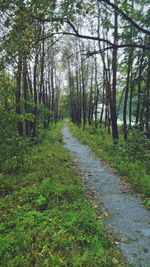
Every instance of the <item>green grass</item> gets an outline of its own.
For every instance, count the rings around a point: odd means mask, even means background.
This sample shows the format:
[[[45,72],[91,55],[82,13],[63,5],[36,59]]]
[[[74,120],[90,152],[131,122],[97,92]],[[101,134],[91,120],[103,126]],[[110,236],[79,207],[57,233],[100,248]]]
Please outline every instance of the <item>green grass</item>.
[[[60,266],[77,267],[81,266],[90,267],[103,267],[124,266],[120,263],[119,256],[106,236],[102,221],[87,198],[83,183],[75,169],[69,154],[63,147],[60,132],[60,125],[52,128],[47,137],[42,143],[34,147],[30,154],[30,163],[26,169],[15,175],[5,175],[1,173],[0,178],[1,191],[0,206],[0,266],[17,267],[32,266],[47,267],[62,267]]]
[[[150,152],[149,147],[150,149],[150,143],[145,137],[140,135],[137,131],[130,133],[128,143],[124,142],[122,136],[120,139],[119,145],[114,145],[112,141],[111,135],[107,132],[105,128],[103,127],[96,129],[93,127],[86,126],[84,130],[81,129],[71,123],[70,122],[70,127],[75,136],[84,143],[90,146],[94,153],[103,160],[116,169],[121,176],[127,181],[131,183],[137,193],[139,193],[144,197],[144,201],[149,207],[150,205]]]

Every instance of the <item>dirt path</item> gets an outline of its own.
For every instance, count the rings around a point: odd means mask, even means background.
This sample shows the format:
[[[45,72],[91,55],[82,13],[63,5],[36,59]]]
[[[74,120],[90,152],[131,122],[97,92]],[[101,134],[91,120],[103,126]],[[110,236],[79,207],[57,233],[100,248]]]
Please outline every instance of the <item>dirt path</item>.
[[[69,127],[65,125],[62,130],[63,140],[65,146],[72,154],[76,162],[78,167],[86,179],[87,184],[88,188],[92,189],[97,191],[97,199],[103,206],[107,211],[109,215],[105,220],[105,225],[107,229],[111,230],[112,234],[117,238],[118,246],[121,250],[128,263],[134,263],[135,266],[150,267],[150,213],[142,204],[140,199],[128,193],[125,193],[122,187],[119,179],[116,175],[112,174],[110,170],[98,159],[93,155],[89,147],[80,143],[77,139],[73,137],[68,128]]]

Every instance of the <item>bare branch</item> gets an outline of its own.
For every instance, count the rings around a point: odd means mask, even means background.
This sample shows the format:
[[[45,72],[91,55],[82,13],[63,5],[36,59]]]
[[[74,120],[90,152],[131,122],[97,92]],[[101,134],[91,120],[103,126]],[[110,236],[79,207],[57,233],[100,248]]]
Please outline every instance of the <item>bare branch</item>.
[[[54,35],[63,35],[61,34],[65,35],[74,36],[79,38],[91,40],[100,41],[107,43],[109,45],[114,46],[114,44],[109,41],[105,39],[94,36],[84,35],[80,34],[62,31],[63,32],[54,32],[50,34],[45,36],[44,39],[46,39],[47,39],[53,36]],[[40,41],[43,40],[43,38],[41,38]]]
[[[49,35],[46,35],[44,38],[44,40],[50,38],[54,35],[63,35],[61,34],[65,35],[74,36],[79,38],[91,40],[103,42],[107,43],[110,46],[106,48],[106,50],[118,48],[139,48],[145,50],[150,50],[150,46],[143,45],[137,44],[114,44],[111,42],[103,38],[100,38],[96,36],[83,35],[78,33],[79,34],[68,32],[62,31],[64,32],[54,32]],[[41,37],[40,41],[43,40]]]

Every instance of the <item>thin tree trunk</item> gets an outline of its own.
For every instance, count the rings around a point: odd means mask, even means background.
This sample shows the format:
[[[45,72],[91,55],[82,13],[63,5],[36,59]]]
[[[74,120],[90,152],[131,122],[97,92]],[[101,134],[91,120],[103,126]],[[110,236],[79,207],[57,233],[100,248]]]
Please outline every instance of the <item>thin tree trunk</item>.
[[[132,70],[131,72],[131,77],[130,81],[131,79],[130,86],[130,90],[129,105],[129,129],[131,129],[132,121],[132,106],[133,92],[133,79],[132,81],[133,77]]]
[[[128,59],[128,68],[127,77],[125,91],[124,103],[123,116],[123,123],[124,131],[123,129],[124,135],[124,139],[127,140],[127,107],[128,99],[129,89],[130,75],[132,67],[132,53],[133,55],[132,51],[130,51]]]
[[[111,109],[111,113],[112,131],[112,136],[115,143],[118,143],[118,137],[119,139],[118,132],[117,120],[116,103],[116,94],[117,76],[117,48],[114,48],[113,51],[112,67],[113,71],[112,91],[112,99],[110,107]],[[114,44],[117,44],[118,36],[118,15],[115,11],[115,21],[114,26],[115,24],[114,39]]]
[[[34,99],[34,114],[35,118],[33,124],[33,131],[32,136],[35,137],[36,135],[36,131],[37,115],[37,111],[38,113],[37,108],[37,72],[38,56],[38,49],[36,48],[35,60],[34,64],[33,77],[33,83]]]
[[[90,89],[89,104],[88,118],[88,122],[90,126],[93,118],[93,70],[94,72],[93,68],[93,64],[92,66],[91,81]]]
[[[95,99],[94,103],[95,101],[94,105],[95,103],[95,126],[97,129],[97,111],[98,103],[99,91],[97,77],[97,61],[95,56],[94,60],[95,64],[95,85],[96,89],[95,87],[96,90]]]
[[[17,82],[16,94],[15,92],[16,100],[16,112],[20,117],[21,113],[21,102],[20,104],[21,100],[21,77],[22,65],[22,61],[20,57],[19,56],[18,64],[17,79],[16,84]],[[21,136],[23,136],[23,122],[19,120],[18,123],[17,127],[18,129],[18,134]]]
[[[149,139],[150,139],[150,56],[148,59],[147,77],[147,81],[146,86],[147,90],[146,97],[146,105],[145,115],[146,125],[145,123],[146,128],[146,132]]]
[[[105,100],[105,93],[104,84],[103,82],[103,86],[102,97],[102,107],[100,117],[100,123],[102,123],[103,119],[104,110],[104,106],[105,102],[104,104]]]
[[[52,105],[51,109],[53,114],[53,120],[54,118],[54,73],[53,66],[51,66],[51,73],[50,71],[51,75],[51,85],[52,99]]]
[[[85,80],[84,73],[85,75],[84,69],[82,55],[81,58],[81,74],[82,88],[82,100],[83,114],[83,128],[85,127],[86,123],[86,97],[85,86],[85,82],[84,78]]]
[[[140,116],[141,101],[141,92],[142,94],[141,89],[142,74],[143,68],[142,69],[143,61],[143,54],[141,57],[139,68],[138,83],[138,97],[137,102],[136,117],[136,125],[138,125]]]
[[[28,105],[29,97],[28,87],[27,76],[27,64],[26,57],[24,57],[23,62],[23,82],[24,98],[24,109],[26,114],[28,114],[29,110],[29,103]],[[27,118],[25,121],[25,126],[26,136],[30,136],[30,122]]]
[[[79,66],[79,62],[77,50],[77,42],[75,46],[76,52],[76,70],[75,74],[76,84],[76,88],[77,100],[76,98],[77,106],[77,125],[80,126],[81,124],[81,119],[80,112],[81,114],[80,107],[80,97],[79,82],[79,72],[78,68]]]
[[[43,103],[44,101],[44,96],[45,98],[44,93],[44,22],[43,22],[42,37],[43,37],[41,53],[41,70],[40,85],[39,98],[39,102],[41,105],[43,99]]]

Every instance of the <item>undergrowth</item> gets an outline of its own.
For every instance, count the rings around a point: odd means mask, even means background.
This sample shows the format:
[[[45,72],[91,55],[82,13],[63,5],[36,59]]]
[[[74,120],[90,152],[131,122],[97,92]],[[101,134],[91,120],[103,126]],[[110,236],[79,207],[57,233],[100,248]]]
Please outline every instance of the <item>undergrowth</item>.
[[[90,146],[96,155],[116,169],[120,175],[133,185],[136,192],[141,194],[144,198],[144,203],[150,206],[150,163],[149,165],[150,159],[150,142],[144,136],[136,130],[130,132],[127,143],[121,137],[118,145],[114,144],[113,143],[111,135],[108,133],[104,127],[98,128],[96,129],[92,126],[86,126],[84,130],[81,129],[74,125],[75,124],[70,123],[71,130],[79,140],[86,144]]]
[[[25,168],[22,172],[12,175],[0,174],[0,181],[1,189],[0,208],[0,266],[19,267],[30,266],[49,267],[62,267],[60,266],[77,267],[81,266],[90,267],[104,267],[123,266],[114,252],[113,247],[106,237],[102,221],[96,213],[86,196],[81,180],[74,168],[69,154],[63,147],[60,132],[60,125],[51,129],[46,139],[40,144],[36,145],[30,153],[30,165]]]

